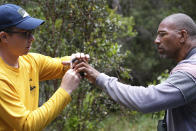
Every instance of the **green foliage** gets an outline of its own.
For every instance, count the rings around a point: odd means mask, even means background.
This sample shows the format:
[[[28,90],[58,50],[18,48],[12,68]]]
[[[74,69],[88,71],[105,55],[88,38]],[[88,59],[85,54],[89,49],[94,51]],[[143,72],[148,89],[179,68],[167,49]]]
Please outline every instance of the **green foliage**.
[[[196,20],[196,14],[195,10],[196,2],[195,0],[189,0],[185,2],[181,0],[116,0],[120,2],[121,9],[112,10],[108,8],[108,4],[111,6],[115,0],[52,0],[1,0],[0,4],[7,3],[14,3],[22,6],[33,16],[47,21],[36,32],[35,37],[36,41],[32,45],[33,47],[31,51],[40,53],[54,57],[69,55],[76,52],[81,52],[88,53],[91,57],[91,65],[100,71],[117,77],[122,81],[127,81],[130,77],[130,71],[131,73],[132,84],[139,85],[158,84],[167,78],[169,70],[171,69],[174,64],[170,61],[160,59],[158,54],[156,51],[156,47],[153,43],[159,23],[166,16],[173,13],[180,12],[186,13]],[[79,89],[75,91],[72,97],[72,101],[55,121],[51,125],[46,128],[46,130],[101,130],[114,130],[122,127],[123,123],[128,129],[142,130],[149,123],[151,115],[146,115],[141,118],[141,114],[133,111],[128,111],[121,106],[117,104],[109,98],[100,90],[84,80],[81,84]],[[60,81],[54,80],[41,83],[40,88],[40,105],[48,99],[54,92],[58,88]],[[163,112],[153,113],[152,118],[156,120],[163,116]],[[120,110],[124,114],[111,115]],[[112,128],[113,122],[113,118],[116,124]],[[151,128],[156,129],[154,124]],[[117,10],[120,14],[115,14]]]
[[[120,78],[130,78],[129,73],[130,69],[121,67],[121,64],[130,52],[125,51],[122,55],[121,52],[121,45],[117,44],[120,42],[120,38],[127,37],[131,37],[136,35],[136,33],[133,29],[134,22],[133,17],[123,17],[107,7],[107,0],[55,0],[51,1],[45,0],[17,0],[15,1],[8,1],[22,6],[33,16],[47,21],[36,31],[35,37],[36,41],[33,43],[31,51],[54,57],[69,55],[76,52],[83,52],[89,54],[91,57],[91,65],[103,72],[114,75]],[[55,121],[51,125],[46,128],[46,130],[94,130],[97,128],[97,124],[109,115],[110,113],[115,112],[121,107],[113,101],[104,93],[99,89],[88,83],[87,81],[83,80],[79,89],[74,92],[72,96],[72,101]],[[40,105],[50,97],[59,86],[60,81],[54,80],[56,81],[49,81],[41,83],[40,88]]]
[[[98,131],[156,131],[157,123],[159,118],[155,118],[151,117],[154,115],[150,114],[145,114],[145,115],[140,113],[124,114],[118,112],[118,113],[113,114],[108,117],[108,118],[103,121],[99,123],[99,127]]]
[[[159,75],[156,80],[155,80],[151,83],[150,83],[147,85],[151,84],[156,85],[165,81],[169,76],[169,70],[167,69]]]

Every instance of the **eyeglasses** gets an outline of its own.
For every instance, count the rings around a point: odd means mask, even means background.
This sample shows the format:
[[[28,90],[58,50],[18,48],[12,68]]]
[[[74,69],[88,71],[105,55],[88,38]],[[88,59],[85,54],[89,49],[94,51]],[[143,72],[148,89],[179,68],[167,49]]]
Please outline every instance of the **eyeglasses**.
[[[4,30],[5,32],[10,33],[16,33],[21,34],[19,35],[25,39],[29,39],[33,36],[34,32],[34,30],[26,31],[20,31],[22,32],[9,30]]]

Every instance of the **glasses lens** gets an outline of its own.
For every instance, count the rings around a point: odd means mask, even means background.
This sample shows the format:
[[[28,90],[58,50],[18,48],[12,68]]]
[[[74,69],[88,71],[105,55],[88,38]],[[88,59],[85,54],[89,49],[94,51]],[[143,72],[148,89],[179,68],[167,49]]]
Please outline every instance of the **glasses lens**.
[[[15,33],[20,34],[20,36],[26,39],[28,39],[32,37],[34,33],[34,30],[27,31],[23,31],[19,32],[19,31],[5,30],[5,32],[10,33]]]

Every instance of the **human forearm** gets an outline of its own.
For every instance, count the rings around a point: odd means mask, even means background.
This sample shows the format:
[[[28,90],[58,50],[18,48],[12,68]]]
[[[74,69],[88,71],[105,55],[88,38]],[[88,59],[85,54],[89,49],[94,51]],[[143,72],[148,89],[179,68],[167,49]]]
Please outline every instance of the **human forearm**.
[[[70,102],[71,98],[68,93],[61,88],[59,88],[51,98],[39,108],[31,112],[30,113],[26,120],[24,124],[24,131],[34,130],[35,131],[43,129],[46,126],[63,110],[66,105]]]
[[[86,78],[93,83],[94,83],[105,90],[114,100],[126,106],[131,109],[137,110],[143,112],[149,112],[160,111],[160,110],[168,108],[177,106],[184,103],[184,99],[182,94],[178,88],[168,82],[155,86],[150,86],[147,88],[140,86],[134,86],[128,85],[118,82],[117,78],[113,77],[110,77],[102,73],[101,74],[95,69],[87,63],[83,62],[82,62],[75,66],[75,68],[76,72],[80,72],[82,71],[86,73]],[[182,74],[181,78],[185,78],[184,74],[183,76]],[[178,76],[174,78],[176,79],[180,78]]]
[[[169,83],[166,83],[160,84],[156,86],[150,86],[147,88],[140,86],[132,86],[120,83],[115,77],[110,77],[102,73],[97,77],[96,82],[97,85],[105,90],[108,94],[110,96],[116,101],[126,106],[131,109],[140,111],[145,113],[150,112],[159,111],[168,108],[177,106],[181,104],[184,104],[184,99],[180,91]]]
[[[49,122],[53,120],[62,109],[70,102],[71,98],[69,94],[63,89],[59,88],[49,100],[40,107],[32,111],[28,110],[23,104],[17,94],[13,96],[13,92],[10,90],[1,91],[0,112],[0,117],[11,127],[17,130],[24,131],[38,131],[44,128]],[[10,97],[5,97],[8,96]]]

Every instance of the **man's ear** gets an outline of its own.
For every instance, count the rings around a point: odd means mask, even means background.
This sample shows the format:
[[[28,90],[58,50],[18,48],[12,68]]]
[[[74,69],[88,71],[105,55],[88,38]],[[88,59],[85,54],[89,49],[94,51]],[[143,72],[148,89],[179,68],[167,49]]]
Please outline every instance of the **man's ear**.
[[[187,41],[188,36],[188,32],[187,31],[183,29],[183,30],[180,31],[180,42],[181,44],[185,43],[186,39]]]
[[[6,40],[7,42],[7,34],[5,32],[1,31],[0,34],[0,41],[2,42]]]

